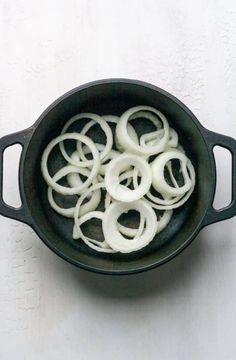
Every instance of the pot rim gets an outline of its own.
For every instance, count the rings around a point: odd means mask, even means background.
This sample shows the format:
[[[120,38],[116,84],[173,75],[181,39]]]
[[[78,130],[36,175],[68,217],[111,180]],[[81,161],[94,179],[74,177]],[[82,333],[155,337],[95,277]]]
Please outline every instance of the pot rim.
[[[24,185],[23,177],[24,167],[28,165],[24,163],[28,147],[38,126],[48,113],[63,100],[80,91],[95,86],[118,83],[138,85],[139,86],[145,87],[158,92],[177,104],[191,119],[196,125],[205,144],[211,166],[211,182],[209,198],[209,205],[213,198],[215,193],[216,181],[216,169],[214,157],[210,156],[209,148],[206,140],[205,133],[207,131],[188,107],[173,95],[159,87],[143,81],[124,78],[106,78],[108,79],[95,80],[76,87],[68,91],[52,102],[42,113],[33,125],[28,130],[30,133],[27,144],[22,152],[22,154],[20,162],[19,185],[22,200],[26,205],[30,217],[30,211],[27,202]],[[199,232],[205,225],[203,223],[207,213],[208,205],[202,215],[201,219],[191,235],[174,251],[164,258],[147,265],[128,269],[110,270],[88,265],[74,260],[59,250],[48,241],[35,220],[31,216],[32,222],[26,221],[33,229],[48,248],[63,259],[72,264],[78,267],[91,272],[109,275],[126,275],[135,274],[149,270],[162,265],[168,262],[182,252],[195,238]]]

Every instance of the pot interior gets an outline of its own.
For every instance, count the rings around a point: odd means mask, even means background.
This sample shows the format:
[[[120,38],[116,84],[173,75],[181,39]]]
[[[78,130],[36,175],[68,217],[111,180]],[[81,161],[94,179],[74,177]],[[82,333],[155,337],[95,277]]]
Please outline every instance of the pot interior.
[[[209,203],[212,186],[212,170],[207,147],[200,131],[200,127],[191,112],[168,94],[161,90],[143,83],[124,81],[120,80],[94,83],[74,90],[67,94],[48,108],[40,117],[26,152],[24,162],[23,179],[25,196],[34,221],[34,228],[47,245],[57,253],[73,263],[90,269],[109,273],[116,272],[128,273],[154,266],[163,262],[178,252],[190,242],[199,229],[206,210]],[[139,251],[129,254],[107,254],[99,253],[91,249],[80,240],[72,240],[72,233],[73,221],[60,216],[49,206],[47,198],[47,186],[41,174],[40,163],[43,151],[51,139],[59,135],[65,122],[72,116],[81,112],[93,112],[101,115],[110,114],[120,115],[129,108],[137,105],[147,105],[155,107],[165,114],[171,126],[178,132],[180,145],[182,144],[193,164],[196,172],[196,186],[194,192],[185,205],[175,210],[170,223],[164,231],[156,236],[149,246]],[[52,173],[64,163],[60,153],[59,148],[55,148],[49,162],[49,169]],[[88,231],[95,236],[101,231],[101,224],[92,221]],[[99,142],[105,142],[104,134],[98,130],[91,135]],[[138,119],[137,128],[147,130],[145,120]],[[65,200],[58,198],[59,203],[70,207],[70,201],[75,201],[76,199]],[[82,121],[77,123],[75,131],[79,131],[83,124]],[[70,146],[76,146],[72,140],[67,151],[71,151]],[[135,221],[131,213],[130,222]]]

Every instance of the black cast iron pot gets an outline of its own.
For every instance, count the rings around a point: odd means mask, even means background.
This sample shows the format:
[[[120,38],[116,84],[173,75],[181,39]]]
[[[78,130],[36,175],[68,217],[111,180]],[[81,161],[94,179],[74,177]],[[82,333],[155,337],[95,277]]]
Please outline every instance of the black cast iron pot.
[[[99,273],[114,274],[127,274],[136,273],[156,267],[168,261],[178,254],[189,245],[203,227],[209,224],[230,218],[236,214],[236,140],[232,138],[212,132],[204,128],[187,107],[172,95],[159,88],[144,82],[125,79],[108,79],[85,84],[68,92],[48,107],[33,126],[25,130],[0,138],[0,214],[26,223],[32,227],[47,246],[58,255],[76,266]],[[80,241],[71,240],[72,220],[65,219],[53,211],[50,207],[47,200],[46,184],[41,175],[40,164],[42,153],[49,141],[60,133],[64,123],[72,116],[80,112],[94,112],[100,114],[121,114],[130,107],[141,104],[153,106],[161,110],[167,116],[171,126],[180,134],[180,140],[192,161],[196,171],[196,187],[194,193],[185,205],[174,211],[174,215],[168,227],[143,250],[130,254],[103,254],[95,252]],[[6,148],[17,143],[21,144],[23,148],[21,156],[19,171],[19,185],[22,203],[21,208],[15,208],[8,205],[2,200],[3,153]],[[230,205],[218,211],[212,207],[216,185],[216,171],[213,151],[214,145],[219,145],[229,150],[232,154],[232,201]]]

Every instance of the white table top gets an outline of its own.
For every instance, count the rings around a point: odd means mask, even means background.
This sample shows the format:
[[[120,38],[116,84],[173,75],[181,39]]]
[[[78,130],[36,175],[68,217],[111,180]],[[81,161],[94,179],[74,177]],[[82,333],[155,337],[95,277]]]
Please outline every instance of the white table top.
[[[29,227],[13,220],[0,217],[1,240],[0,245],[0,359],[37,360],[83,359],[188,360],[236,360],[236,218],[206,227],[187,250],[165,266],[147,273],[126,277],[110,277],[91,274],[73,267],[56,256],[43,244]],[[236,1],[177,1],[133,0],[121,1],[89,0],[14,1],[1,0],[0,5],[0,136],[25,128],[33,123],[45,108],[56,98],[73,87],[95,79],[114,77],[124,77],[144,80],[166,89],[182,100],[208,129],[236,137]],[[16,170],[19,152],[10,149],[11,159],[7,162],[5,190],[8,201],[15,202],[18,196],[13,174]],[[226,161],[221,151],[219,178],[220,188],[218,200],[223,201],[229,194],[230,161]]]

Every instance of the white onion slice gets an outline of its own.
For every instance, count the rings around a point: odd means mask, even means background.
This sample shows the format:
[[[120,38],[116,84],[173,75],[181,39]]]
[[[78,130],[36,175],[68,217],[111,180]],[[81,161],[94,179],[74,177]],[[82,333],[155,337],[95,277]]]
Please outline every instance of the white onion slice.
[[[104,157],[108,154],[112,147],[113,140],[112,133],[111,129],[107,123],[103,118],[96,114],[90,113],[80,113],[80,114],[73,116],[65,125],[62,130],[61,134],[65,134],[68,128],[75,122],[79,120],[87,118],[92,119],[91,121],[84,126],[80,133],[81,135],[85,135],[85,134],[89,129],[90,128],[97,123],[100,125],[106,136],[106,144],[103,150],[99,155],[100,160],[104,159]],[[79,164],[70,157],[67,153],[65,149],[64,142],[60,142],[60,149],[62,154],[67,161],[73,165],[78,166],[82,166],[79,162]],[[84,157],[83,165],[88,167],[93,165],[93,160],[88,160]],[[81,156],[81,140],[78,140],[77,144],[77,148],[79,152],[79,156]]]
[[[80,227],[78,224],[78,219],[81,215],[82,211],[82,205],[83,201],[96,191],[101,189],[105,187],[104,181],[93,185],[84,192],[79,198],[74,209],[74,219],[73,236],[72,234],[73,239],[78,239],[80,236]]]
[[[102,115],[102,118],[106,121],[114,124],[118,124],[117,123],[119,120],[119,116],[113,115]]]
[[[115,202],[110,205],[106,210],[104,214],[103,225],[103,230],[106,241],[110,247],[117,251],[124,253],[128,253],[134,251],[140,250],[151,242],[155,235],[158,228],[158,223],[156,219],[156,215],[152,207],[142,200],[138,200],[130,203]],[[139,212],[141,216],[145,217],[146,226],[141,236],[133,239],[129,240],[122,236],[118,229],[117,225],[117,221],[121,214],[130,210],[135,210]]]
[[[54,210],[61,215],[68,218],[74,218],[74,213],[75,207],[67,208],[63,208],[58,205],[55,201],[53,195],[53,189],[49,185],[48,190],[48,199],[49,203]],[[80,214],[83,215],[96,209],[99,204],[101,200],[101,191],[102,190],[98,189],[93,192],[92,191],[92,195],[88,201],[84,204],[82,204],[80,210]],[[57,182],[58,181],[64,176],[64,168],[62,168],[53,176],[53,180]],[[80,170],[82,174],[88,176],[89,171],[86,169],[81,168]],[[73,174],[77,175],[77,172]]]
[[[171,161],[169,161],[166,165],[169,172],[170,177],[172,182],[174,186],[174,187],[179,188],[179,186],[173,174],[172,165]],[[133,174],[133,183],[135,188],[139,187],[138,186],[138,171],[135,167]],[[147,194],[151,192],[149,190],[149,192]],[[160,200],[162,200],[161,198]]]
[[[129,186],[133,179],[133,174],[134,170],[127,170],[119,176],[119,181],[120,183],[124,181],[125,180],[127,180],[126,184],[123,186]],[[111,196],[108,191],[107,193],[106,191],[105,200],[105,205],[104,203],[105,209],[106,209],[114,199],[113,200]]]
[[[94,178],[97,174],[100,166],[99,154],[92,140],[85,136],[75,133],[68,133],[66,134],[60,135],[52,140],[47,146],[44,151],[41,162],[41,168],[43,176],[48,185],[52,187],[56,191],[64,195],[71,195],[78,194],[89,186],[92,182]],[[58,144],[65,140],[69,140],[69,139],[81,141],[87,145],[91,150],[93,157],[93,165],[90,173],[86,181],[80,185],[76,187],[70,188],[57,184],[50,175],[48,169],[47,164],[48,158],[52,149]],[[80,172],[80,169],[72,165],[70,170],[65,171],[65,176],[69,174],[69,172]],[[79,162],[77,166],[82,166],[83,163]]]
[[[154,209],[161,210],[169,210],[177,208],[181,206],[188,200],[192,193],[194,189],[196,180],[195,177],[195,171],[193,166],[191,162],[189,161],[188,160],[187,166],[190,173],[191,181],[192,181],[192,185],[188,192],[183,196],[177,196],[171,199],[161,199],[153,195],[149,192],[147,194],[148,199],[144,198],[145,201],[151,205]]]
[[[131,124],[128,124],[127,126],[127,130],[130,137],[137,145],[139,142],[138,136],[134,128]],[[103,115],[102,117],[108,122],[115,124],[117,124],[120,118],[120,117],[113,115]],[[115,142],[117,150],[118,150],[121,152],[123,152],[124,149],[123,148],[120,144],[116,135],[115,136]]]
[[[128,123],[127,126],[127,132],[129,136],[132,140],[134,143],[138,145],[139,143],[138,135],[137,134],[133,126],[132,125]],[[124,150],[124,149],[120,143],[119,144],[119,140],[116,133],[115,134],[115,140],[116,148],[121,152],[125,151]]]
[[[161,129],[150,133],[144,134],[140,137],[140,145],[144,147],[151,146],[153,146],[158,143],[161,139],[164,133],[164,131],[165,130]],[[178,146],[178,135],[176,131],[174,129],[170,128],[169,131],[169,139],[166,145],[166,147],[175,148]]]
[[[72,237],[75,241],[76,240],[80,238],[80,236],[79,232],[75,224],[74,223],[72,233]]]
[[[141,232],[142,233],[144,225],[144,218],[141,217],[140,222],[139,228],[137,229],[129,228],[118,223],[118,228],[121,233],[122,234],[129,237],[136,237],[140,236],[140,229],[142,229]],[[163,214],[158,221],[158,229],[156,233],[156,234],[159,233],[165,229],[169,223],[173,214],[173,210],[165,210]],[[142,224],[141,222],[142,220]]]
[[[177,149],[178,150],[184,154],[186,154],[186,153],[182,145],[178,144]]]
[[[67,181],[70,187],[77,187],[81,185],[83,183],[80,177],[79,173],[69,173],[67,176]],[[77,149],[76,151],[75,151],[71,154],[71,158],[76,161],[78,162],[80,160]],[[69,163],[68,164],[69,166]]]
[[[181,199],[183,195],[178,196],[174,197],[165,197],[165,199],[163,199],[155,195],[155,196],[151,194],[150,190],[149,190],[146,195],[151,200],[160,204],[169,205],[174,203],[180,199]],[[171,161],[169,161],[166,165],[169,172],[170,177],[173,184],[175,188],[179,188],[179,186],[173,174]],[[138,186],[138,179],[139,173],[136,167],[133,171],[133,180],[134,188],[137,188]]]
[[[159,111],[152,107],[148,106],[136,106],[124,112],[121,117],[117,125],[116,129],[116,133],[118,140],[121,145],[126,151],[140,155],[153,155],[163,151],[168,141],[169,137],[169,125],[167,120],[165,116]],[[151,113],[153,113],[161,119],[163,126],[164,133],[163,136],[157,144],[153,146],[147,147],[143,147],[135,143],[130,137],[127,130],[127,124],[129,120],[134,114],[144,110]],[[159,125],[159,119],[157,125]]]
[[[119,152],[115,150],[111,150],[107,156],[105,161],[114,159],[121,154]],[[109,167],[109,163],[105,164],[101,164],[99,171],[99,174],[103,175],[104,177],[106,172],[108,165]]]
[[[145,225],[145,221],[144,217],[140,216],[140,222],[139,227],[138,229],[134,228],[130,228],[121,224],[118,221],[117,225],[120,232],[124,235],[131,238],[135,237],[140,236],[143,231],[144,225]],[[111,204],[113,200],[109,193],[107,192],[105,196],[105,210]]]
[[[189,159],[187,162],[187,167],[189,171],[192,184],[191,187],[187,193],[179,196],[161,198],[155,195],[151,194],[150,190],[148,191],[146,195],[148,199],[144,198],[144,200],[148,202],[152,207],[158,210],[169,210],[180,207],[181,206],[186,202],[191,195],[194,189],[195,185],[195,173],[194,168]],[[168,169],[173,183],[176,188],[179,188],[179,186],[175,179],[172,170],[171,164],[170,160],[167,164]],[[137,169],[134,169],[133,174],[133,182],[135,189],[138,185],[138,173]]]
[[[171,219],[173,214],[173,210],[165,210],[163,214],[158,221],[159,224],[158,228],[157,233],[159,233],[165,229],[169,223]]]
[[[124,181],[125,179],[126,181],[126,183],[122,186],[127,187],[132,183],[133,179],[133,171],[135,170],[130,170],[130,168],[126,169],[119,177],[119,179],[120,183]]]
[[[110,150],[110,151],[103,160],[101,165],[99,169],[99,174],[103,175],[104,177],[108,164],[103,164],[103,163],[113,159],[120,155],[120,152],[117,151],[113,149]],[[83,148],[82,147],[80,154],[82,154],[86,155],[92,152],[90,150],[87,146]],[[103,148],[104,150],[104,146],[103,144],[95,143],[96,148],[97,146],[98,151],[102,151]]]
[[[125,236],[128,237],[132,238],[136,238],[140,237],[143,232],[145,224],[145,219],[141,214],[140,216],[140,223],[138,228],[131,228],[123,225],[118,222],[117,221],[117,226],[120,233]]]
[[[139,118],[143,118],[148,120],[152,122],[154,126],[156,126],[158,130],[158,128],[162,128],[162,122],[159,118],[159,115],[155,114],[149,110],[140,110],[134,113],[134,114],[130,116],[130,120],[133,120]]]
[[[179,188],[178,182],[176,180],[173,173],[172,166],[172,162],[170,161],[166,163],[166,166],[169,172],[170,178],[175,188]]]
[[[146,194],[149,189],[151,185],[152,177],[149,165],[146,160],[142,158],[135,155],[125,153],[121,155],[110,161],[109,165],[106,172],[105,179],[105,183],[106,189],[113,198],[120,201],[127,202],[134,201],[139,199]],[[141,175],[141,181],[138,187],[133,190],[126,187],[120,184],[120,175],[122,171],[130,167],[131,166],[136,167]]]
[[[80,236],[80,227],[78,221],[79,218],[81,214],[81,207],[84,200],[93,192],[99,189],[101,189],[105,187],[104,181],[100,183],[98,183],[91,186],[83,193],[82,193],[77,202],[74,211],[74,222],[75,226],[73,230],[73,238],[79,238]]]
[[[79,236],[84,242],[86,245],[95,250],[99,252],[110,253],[114,253],[115,251],[109,247],[105,240],[101,242],[95,239],[90,238],[84,235],[81,229],[81,225],[89,220],[93,218],[97,218],[101,220],[103,220],[104,216],[104,213],[99,211],[93,211],[91,212],[86,214],[80,217],[77,222],[77,226],[80,229]],[[73,234],[76,236],[78,236],[74,229]]]
[[[105,209],[111,204],[112,200],[112,199],[111,195],[107,192],[105,196],[105,198],[104,205]]]
[[[168,147],[177,147],[178,145],[178,135],[176,131],[174,129],[170,128],[170,136],[168,141],[167,144]]]
[[[151,164],[152,174],[152,182],[153,186],[157,191],[163,195],[168,197],[175,196],[180,196],[186,193],[192,186],[192,182],[187,171],[187,162],[190,161],[184,154],[180,152],[176,149],[172,149],[165,152],[156,157]],[[166,182],[164,174],[164,170],[166,165],[169,161],[174,159],[178,159],[181,164],[181,169],[184,179],[185,183],[183,186],[175,187],[171,186]]]
[[[137,144],[139,143],[138,137],[136,132],[134,128],[131,124],[128,124],[127,128],[129,136],[130,136],[133,141]],[[102,117],[108,122],[115,124],[117,124],[120,118],[120,117],[113,115],[103,115]],[[119,143],[119,142],[116,135],[115,138],[115,142],[117,150],[118,150],[121,152],[123,152],[124,149],[122,147]]]
[[[161,205],[150,200],[146,198],[144,198],[144,202],[145,201],[151,206],[155,209],[158,210],[172,210],[180,207],[188,200],[192,193],[194,189],[194,187],[192,187],[183,197],[173,204],[169,205]]]
[[[110,127],[109,126],[106,121],[104,122],[101,117],[98,122],[98,118],[96,121],[94,120],[89,121],[83,128],[80,133],[83,135],[86,135],[90,128],[99,123],[101,127],[106,135],[106,145],[101,144],[100,151],[98,145],[97,147],[100,152],[100,159],[101,161],[105,159],[106,157],[110,152],[112,148],[113,140],[112,132]],[[85,156],[83,151],[81,142],[77,142],[77,149],[82,160],[86,161],[88,160]]]

